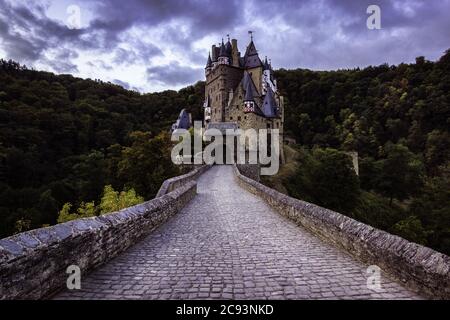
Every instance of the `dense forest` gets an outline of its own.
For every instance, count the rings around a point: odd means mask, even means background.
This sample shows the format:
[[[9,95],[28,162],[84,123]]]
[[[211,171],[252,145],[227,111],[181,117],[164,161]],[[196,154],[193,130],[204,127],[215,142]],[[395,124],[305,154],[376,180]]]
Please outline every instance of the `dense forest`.
[[[450,49],[436,62],[430,62],[419,56],[414,64],[401,64],[397,66],[383,65],[361,69],[317,72],[308,70],[278,70],[276,74],[282,93],[287,99],[285,129],[288,136],[293,137],[301,148],[297,148],[297,169],[282,178],[282,184],[290,195],[339,211],[367,223],[446,253],[450,253]],[[357,151],[359,155],[359,176],[356,176],[346,151]]]
[[[295,149],[297,167],[287,175],[279,175],[284,190],[291,195],[335,210],[377,227],[450,254],[450,51],[438,61],[433,63],[419,56],[414,64],[384,65],[359,69],[331,71],[314,71],[302,69],[275,71],[279,87],[286,99],[285,133],[297,141]],[[187,108],[195,119],[201,119],[204,85],[203,81],[179,91],[144,94],[126,90],[114,84],[30,70],[12,61],[1,61],[0,66],[0,237],[73,218],[112,210],[153,197],[164,179],[180,173],[180,169],[171,164],[168,130],[182,108]],[[359,177],[354,171],[346,151],[357,151],[359,155]],[[263,181],[270,185],[272,180]]]
[[[59,75],[31,70],[12,61],[0,60],[0,238],[22,231],[56,223],[60,212],[60,218],[78,214],[82,216],[91,211],[93,202],[101,212],[102,199],[115,192],[126,195],[131,191],[146,199],[152,198],[166,178],[179,174],[179,169],[170,162],[170,137],[168,130],[177,117],[182,108],[187,108],[196,118],[200,117],[204,86],[201,82],[181,90],[150,94],[139,94],[116,85],[95,80],[84,80],[68,75]],[[67,210],[72,205],[74,213]]]

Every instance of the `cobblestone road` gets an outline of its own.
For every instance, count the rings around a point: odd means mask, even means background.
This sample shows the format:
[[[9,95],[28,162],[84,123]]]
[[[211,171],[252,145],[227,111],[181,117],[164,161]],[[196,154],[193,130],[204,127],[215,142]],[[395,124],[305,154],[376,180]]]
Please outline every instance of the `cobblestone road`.
[[[357,299],[390,298],[406,299],[419,297],[382,275],[382,290],[377,292],[367,289],[367,266],[355,261],[348,255],[323,242],[302,228],[273,211],[266,203],[236,184],[231,166],[215,166],[204,174],[198,181],[198,195],[179,213],[136,245],[108,263],[81,279],[82,289],[77,291],[63,291],[55,299],[274,299]]]

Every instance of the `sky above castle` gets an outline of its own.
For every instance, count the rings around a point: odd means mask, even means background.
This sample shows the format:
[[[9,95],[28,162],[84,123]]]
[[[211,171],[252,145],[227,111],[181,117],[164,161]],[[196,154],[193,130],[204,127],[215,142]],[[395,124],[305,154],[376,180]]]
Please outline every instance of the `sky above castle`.
[[[270,56],[274,68],[307,68],[317,70],[362,67],[384,63],[395,64],[414,61],[415,57],[423,55],[429,60],[437,60],[450,45],[450,0],[239,0],[235,1],[179,0],[104,0],[45,0],[41,1],[21,0],[0,0],[0,57],[14,60],[38,69],[113,82],[141,92],[151,92],[169,89],[178,89],[204,79],[204,68],[211,45],[218,42],[228,34],[233,38],[237,38],[240,51],[244,53],[249,40],[248,30],[254,31],[254,40],[261,57]],[[381,10],[381,29],[368,29],[366,23],[368,17],[367,6],[377,4]]]

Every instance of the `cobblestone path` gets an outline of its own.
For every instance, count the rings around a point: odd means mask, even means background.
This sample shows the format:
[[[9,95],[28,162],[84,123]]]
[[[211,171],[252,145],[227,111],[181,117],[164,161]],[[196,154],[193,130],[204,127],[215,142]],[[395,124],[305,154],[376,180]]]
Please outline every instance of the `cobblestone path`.
[[[180,212],[151,234],[125,252],[81,279],[82,290],[64,291],[55,296],[56,299],[325,299],[371,299],[375,298],[400,299],[421,298],[381,274],[381,292],[367,289],[368,266],[356,261],[347,254],[322,241],[307,231],[278,214],[259,198],[238,186],[231,166],[215,166],[200,177],[198,184],[198,195]]]

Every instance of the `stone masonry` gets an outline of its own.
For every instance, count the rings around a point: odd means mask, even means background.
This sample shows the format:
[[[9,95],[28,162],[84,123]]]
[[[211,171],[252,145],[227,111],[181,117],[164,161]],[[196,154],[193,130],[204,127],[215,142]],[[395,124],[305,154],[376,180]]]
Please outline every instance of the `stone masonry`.
[[[214,166],[198,179],[198,194],[185,208],[134,246],[91,273],[82,275],[81,290],[63,291],[56,295],[55,299],[288,299],[420,299],[421,297],[390,278],[381,271],[381,290],[367,289],[367,265],[356,260],[350,255],[323,241],[305,229],[279,214],[260,198],[240,186],[235,178],[232,166]]]

